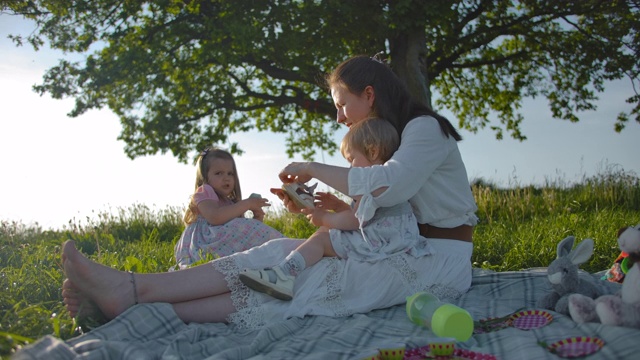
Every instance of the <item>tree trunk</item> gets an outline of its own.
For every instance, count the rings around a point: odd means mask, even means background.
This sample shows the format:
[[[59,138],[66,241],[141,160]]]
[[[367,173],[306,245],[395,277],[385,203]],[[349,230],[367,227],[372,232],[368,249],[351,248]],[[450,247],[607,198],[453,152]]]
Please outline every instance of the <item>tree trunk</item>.
[[[424,28],[409,32],[401,33],[390,40],[390,45],[391,67],[398,76],[404,81],[412,95],[419,101],[432,108],[431,100],[430,83],[424,62],[426,55],[426,40]]]

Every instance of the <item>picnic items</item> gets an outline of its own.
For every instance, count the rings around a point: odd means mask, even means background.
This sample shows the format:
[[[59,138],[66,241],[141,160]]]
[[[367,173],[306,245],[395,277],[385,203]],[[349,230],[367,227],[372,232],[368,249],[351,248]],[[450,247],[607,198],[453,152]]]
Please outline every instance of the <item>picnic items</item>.
[[[355,358],[355,359],[360,360],[381,360],[381,357],[379,349],[375,349],[371,348],[370,349],[366,349],[360,352]]]
[[[455,350],[455,338],[435,338],[430,341],[428,345],[429,345],[429,351],[431,355],[436,356],[452,356]]]
[[[497,357],[488,353],[476,352],[471,350],[465,349],[454,348],[450,355],[437,355],[433,353],[431,344],[424,346],[406,350],[404,360],[413,360],[436,359],[459,359],[482,360],[497,360]]]
[[[540,342],[540,345],[552,353],[560,357],[567,358],[585,357],[594,353],[601,349],[606,344],[600,338],[590,337],[582,336],[584,337],[573,337],[557,341],[551,344],[548,344],[544,342]]]
[[[355,360],[368,349],[371,354],[376,354],[377,349],[389,340],[406,342],[405,360],[443,359],[430,354],[429,344],[437,337],[429,328],[415,325],[407,318],[406,303],[375,311],[342,318],[319,316],[294,317],[285,321],[269,323],[267,327],[254,330],[242,330],[230,325],[209,323],[201,324],[196,323],[186,324],[178,317],[170,304],[165,303],[138,304],[105,326],[98,327],[72,339],[63,340],[50,335],[24,347],[11,360],[34,359],[52,359],[69,360],[83,356],[98,359],[122,358],[124,353],[137,357],[170,358],[187,358],[187,354],[196,354],[196,358],[249,358],[324,360],[337,358]],[[544,340],[548,346],[567,338],[589,337],[601,339],[606,343],[600,350],[582,359],[587,360],[614,359],[635,359],[640,353],[640,329],[592,324],[579,325],[562,315],[548,311],[554,318],[544,326],[529,331],[511,327],[485,334],[477,334],[465,342],[457,342],[452,359],[511,360],[516,349],[521,360],[562,359],[537,343]],[[546,271],[537,268],[519,271],[497,272],[485,269],[475,269],[471,288],[453,303],[468,311],[474,319],[483,319],[526,311],[543,310],[535,307],[535,300],[548,289]],[[620,289],[620,284],[599,280],[602,274],[587,274],[610,294]],[[102,345],[98,348],[87,347],[97,341]],[[570,345],[557,345],[562,353]],[[194,338],[194,332],[200,336]]]
[[[555,311],[564,315],[570,316],[569,311],[568,299],[571,294],[580,294],[593,299],[601,295],[600,291],[593,283],[580,279],[578,271],[578,266],[588,261],[593,254],[594,244],[593,239],[585,239],[572,249],[575,238],[572,236],[568,236],[557,244],[557,256],[548,267],[547,272],[547,278],[551,286],[552,291],[539,298],[536,304],[536,307]]]
[[[403,360],[405,356],[406,344],[401,342],[391,342],[380,345],[379,350],[381,360]]]
[[[628,256],[627,252],[621,252],[615,260],[610,269],[603,275],[601,279],[617,283],[624,283],[624,278],[633,264]]]
[[[522,330],[530,330],[539,328],[547,325],[553,320],[553,316],[548,312],[541,310],[520,310],[502,317],[483,319],[474,322],[474,334],[478,334],[491,332],[501,330],[509,327],[513,327]]]
[[[430,328],[437,337],[449,337],[454,338],[458,341],[466,341],[472,336],[474,323],[472,317],[466,310],[449,303],[442,302],[435,296],[427,292],[419,292],[407,298],[406,307],[407,316],[413,323]]]
[[[626,275],[619,294],[603,295],[594,299],[577,294],[571,295],[568,300],[568,305],[571,318],[578,323],[593,322],[599,322],[605,325],[621,326],[631,328],[640,329],[640,266],[636,263],[640,258],[640,225],[620,229],[618,236],[618,242],[620,249],[628,254],[628,258],[634,260]]]

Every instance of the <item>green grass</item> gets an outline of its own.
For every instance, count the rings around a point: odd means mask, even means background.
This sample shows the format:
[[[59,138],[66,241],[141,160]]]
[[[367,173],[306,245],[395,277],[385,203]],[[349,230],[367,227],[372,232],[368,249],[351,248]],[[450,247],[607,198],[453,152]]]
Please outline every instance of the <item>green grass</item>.
[[[80,250],[94,260],[117,269],[141,272],[164,272],[173,265],[173,246],[182,232],[182,209],[172,207],[162,210],[152,210],[143,205],[136,204],[127,209],[119,209],[114,213],[101,213],[94,219],[87,218],[85,222],[72,221],[58,230],[45,230],[37,225],[27,226],[18,222],[0,221],[0,356],[5,358],[20,347],[45,335],[68,339],[96,325],[91,323],[77,324],[65,312],[61,301],[60,288],[63,278],[59,256],[61,244],[68,239],[74,239]],[[640,180],[637,175],[618,169],[608,169],[606,173],[583,179],[578,184],[568,184],[562,181],[548,182],[540,187],[516,185],[506,189],[497,187],[482,180],[474,181],[473,190],[479,209],[477,213],[480,219],[474,235],[473,266],[500,271],[508,271],[545,266],[555,258],[557,242],[572,234],[579,242],[588,237],[595,240],[595,255],[581,269],[591,272],[607,269],[618,254],[616,235],[619,228],[640,223]],[[315,230],[302,215],[294,215],[280,210],[268,213],[264,222],[293,238],[306,238]]]

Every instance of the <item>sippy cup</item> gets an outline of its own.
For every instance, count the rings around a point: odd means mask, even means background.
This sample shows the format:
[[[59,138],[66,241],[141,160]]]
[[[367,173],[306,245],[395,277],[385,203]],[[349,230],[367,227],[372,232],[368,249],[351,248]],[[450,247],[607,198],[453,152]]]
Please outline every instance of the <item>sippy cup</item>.
[[[466,341],[471,337],[473,330],[473,320],[471,316],[466,310],[451,304],[442,302],[435,296],[426,292],[419,292],[407,298],[406,307],[407,316],[413,323],[430,328],[437,337],[450,337],[454,338],[458,341]]]

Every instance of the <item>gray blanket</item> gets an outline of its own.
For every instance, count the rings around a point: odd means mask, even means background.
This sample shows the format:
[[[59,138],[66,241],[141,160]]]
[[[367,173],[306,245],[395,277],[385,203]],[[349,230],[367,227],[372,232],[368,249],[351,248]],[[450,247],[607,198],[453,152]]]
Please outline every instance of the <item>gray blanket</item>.
[[[429,329],[412,324],[408,319],[403,305],[342,318],[311,316],[275,323],[258,330],[240,330],[231,325],[217,324],[184,324],[176,315],[169,304],[157,303],[134,306],[109,323],[66,342],[50,336],[45,337],[15,354],[13,359],[284,359],[357,359],[359,354],[388,341],[402,341],[409,349],[425,346],[435,336]],[[467,341],[456,343],[457,348],[493,355],[498,359],[560,359],[540,345],[539,342],[553,343],[566,338],[585,336],[601,338],[605,344],[601,349],[585,359],[633,359],[640,354],[640,330],[594,324],[577,324],[567,317],[549,310],[554,319],[544,327],[528,330],[507,327],[498,331],[476,334]],[[492,272],[475,269],[471,290],[454,303],[466,309],[476,321],[508,315],[521,308],[534,309],[536,300],[551,290],[545,277],[545,268],[514,272]],[[599,276],[582,273],[583,278],[596,282],[605,292],[614,293],[620,285],[599,280]]]

